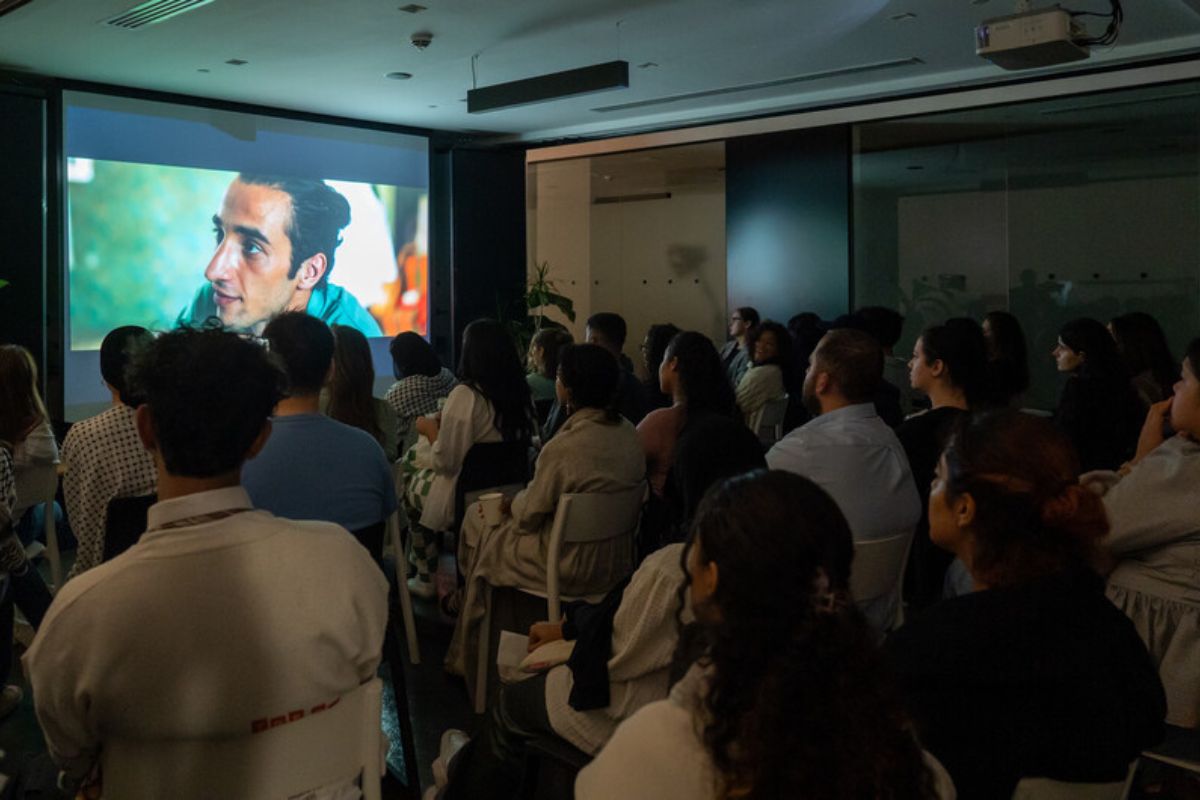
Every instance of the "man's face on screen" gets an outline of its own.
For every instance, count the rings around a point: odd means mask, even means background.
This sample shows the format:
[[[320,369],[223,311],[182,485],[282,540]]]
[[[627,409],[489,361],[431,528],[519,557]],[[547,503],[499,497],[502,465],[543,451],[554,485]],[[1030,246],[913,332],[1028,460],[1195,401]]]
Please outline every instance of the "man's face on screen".
[[[272,317],[286,310],[303,310],[308,299],[296,297],[301,274],[288,278],[292,255],[292,246],[286,232],[292,213],[292,203],[289,195],[275,188],[236,180],[228,188],[220,213],[213,218],[216,250],[205,271],[205,277],[211,284],[219,318],[226,326],[259,334]]]

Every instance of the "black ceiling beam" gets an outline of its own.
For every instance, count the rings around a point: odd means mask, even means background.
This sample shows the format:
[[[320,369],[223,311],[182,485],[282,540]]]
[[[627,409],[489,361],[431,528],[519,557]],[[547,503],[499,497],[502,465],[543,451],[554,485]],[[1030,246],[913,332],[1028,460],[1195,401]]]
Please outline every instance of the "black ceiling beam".
[[[619,88],[627,88],[629,84],[629,62],[619,60],[470,90],[467,95],[468,113],[479,113]]]

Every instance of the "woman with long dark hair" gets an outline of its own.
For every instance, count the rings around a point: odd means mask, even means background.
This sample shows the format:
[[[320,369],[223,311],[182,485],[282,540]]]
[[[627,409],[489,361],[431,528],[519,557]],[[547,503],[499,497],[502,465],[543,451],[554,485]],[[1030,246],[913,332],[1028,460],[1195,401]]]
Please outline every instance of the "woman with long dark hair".
[[[941,457],[929,501],[928,521],[932,542],[954,553],[968,569],[976,591],[937,603],[891,636],[888,643],[923,744],[947,767],[961,797],[1008,800],[1021,777],[1040,776],[1064,781],[1113,782],[1125,779],[1129,763],[1161,737],[1165,704],[1158,676],[1132,624],[1104,595],[1104,582],[1093,569],[1108,523],[1099,497],[1078,484],[1078,462],[1068,439],[1046,420],[1008,409],[964,419]]]
[[[995,408],[1011,407],[1029,388],[1030,380],[1026,339],[1019,322],[1015,316],[1006,311],[994,310],[986,314],[982,323],[982,329],[987,347],[987,360],[984,405]]]
[[[396,416],[386,402],[373,396],[375,374],[369,345],[365,336],[355,328],[336,324],[331,326],[335,342],[333,375],[328,385],[324,412],[334,419],[365,431],[380,444],[389,462],[396,460],[398,441]]]
[[[403,443],[404,450],[411,446],[416,436],[413,424],[416,418],[437,412],[441,401],[447,397],[458,381],[452,371],[443,367],[439,357],[426,339],[415,332],[403,332],[392,339],[389,348],[393,363],[393,370],[396,381],[387,391],[384,399],[392,408],[397,418],[398,435]]]
[[[1155,317],[1143,312],[1131,312],[1112,319],[1109,326],[1122,361],[1142,402],[1148,407],[1171,396],[1179,373],[1178,364],[1172,355],[1165,334]]]
[[[671,341],[681,330],[671,323],[651,325],[641,346],[641,350],[646,378],[643,382],[647,398],[648,411],[669,407],[674,399],[662,390],[659,379],[659,370],[665,355],[666,350]]]
[[[736,402],[748,426],[755,430],[758,416],[767,403],[787,395],[799,398],[799,385],[793,351],[793,342],[786,328],[781,324],[768,320],[753,328],[748,336],[747,349],[751,355],[752,366],[747,370],[736,388]]]
[[[761,471],[720,483],[708,493],[697,512],[686,557],[692,609],[709,642],[708,650],[664,700],[649,704],[620,726],[595,761],[581,772],[575,785],[578,800],[614,797],[665,800],[812,798],[936,798],[935,777],[911,732],[870,627],[849,597],[848,582],[854,550],[848,525],[834,501],[811,481],[790,473]]]
[[[445,530],[454,520],[454,502],[458,476],[466,455],[474,444],[489,442],[529,442],[536,427],[530,391],[515,345],[503,325],[491,319],[473,321],[464,331],[459,371],[460,384],[451,391],[439,416],[419,416],[414,423],[417,431],[430,445],[424,449],[419,441],[406,455],[404,501],[411,525],[411,560],[418,574],[409,586],[420,596],[433,596],[432,573],[437,570],[437,531]]]
[[[1145,409],[1134,390],[1110,333],[1100,322],[1089,318],[1080,318],[1065,324],[1060,330],[1058,341],[1052,352],[1058,371],[1070,375],[1063,388],[1054,418],[1057,425],[1067,434],[1078,453],[1083,471],[1117,468],[1133,455]]]

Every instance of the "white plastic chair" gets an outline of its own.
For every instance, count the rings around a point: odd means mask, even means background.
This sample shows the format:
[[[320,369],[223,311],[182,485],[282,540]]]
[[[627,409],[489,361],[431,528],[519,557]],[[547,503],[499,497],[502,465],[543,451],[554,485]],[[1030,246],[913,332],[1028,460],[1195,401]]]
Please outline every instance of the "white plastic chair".
[[[527,587],[516,587],[523,593],[547,599],[547,620],[561,620],[561,602],[581,600],[595,603],[603,599],[607,592],[580,596],[562,596],[559,587],[559,572],[561,548],[564,543],[596,543],[624,537],[629,537],[631,554],[647,489],[643,482],[618,492],[563,494],[559,500],[547,547],[547,583],[545,592]],[[479,631],[474,704],[476,713],[483,713],[486,707],[488,673],[490,668],[488,656],[492,622],[492,587],[488,585],[485,592],[485,615]]]
[[[851,595],[860,607],[892,596],[895,607],[894,619],[881,621],[884,633],[903,624],[903,604],[900,595],[904,572],[914,532],[909,531],[889,538],[870,541],[855,542],[855,551],[849,583]]]
[[[1124,800],[1129,796],[1138,762],[1135,760],[1129,769],[1125,780],[1111,783],[1078,783],[1059,781],[1041,777],[1020,779],[1011,800]]]
[[[381,793],[380,779],[385,767],[387,741],[381,730],[382,681],[376,678],[343,696],[335,705],[264,731],[226,739],[158,741],[105,740],[102,753],[103,792],[106,798],[133,800],[169,798],[176,800],[263,800],[334,797],[338,790],[360,781],[363,800],[379,800]]]
[[[16,475],[17,506],[13,516],[15,522],[26,509],[40,504],[44,504],[44,532],[46,543],[46,553],[50,568],[52,586],[48,587],[52,592],[62,585],[62,568],[59,548],[57,540],[54,513],[54,503],[58,485],[58,465],[51,463],[34,465],[18,471]]]
[[[754,417],[751,428],[765,446],[773,445],[783,437],[783,426],[790,397],[786,393],[781,397],[767,401]]]

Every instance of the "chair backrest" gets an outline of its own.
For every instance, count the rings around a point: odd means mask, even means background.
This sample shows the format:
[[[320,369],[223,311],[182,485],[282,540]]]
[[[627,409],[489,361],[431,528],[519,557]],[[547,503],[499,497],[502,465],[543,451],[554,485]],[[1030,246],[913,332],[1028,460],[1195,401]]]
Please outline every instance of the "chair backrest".
[[[755,433],[764,444],[769,445],[773,444],[782,438],[783,426],[789,404],[789,395],[785,393],[780,397],[768,400],[759,411],[752,427]]]
[[[146,529],[148,509],[156,502],[156,494],[115,498],[109,501],[106,509],[105,536],[103,551],[103,561],[108,561],[122,553],[137,542]]]
[[[465,456],[456,484],[455,521],[461,520],[466,506],[465,495],[470,492],[477,492],[495,487],[527,483],[531,476],[529,448],[529,440],[518,440],[488,443],[478,443],[472,446]]]
[[[41,504],[53,502],[57,493],[58,481],[57,465],[52,463],[35,464],[16,470],[15,475],[16,506],[12,512],[15,521],[24,510]]]
[[[909,531],[889,538],[870,541],[855,542],[855,551],[849,584],[852,597],[860,606],[891,596],[896,596],[897,622],[900,614],[899,594],[913,533]],[[887,625],[886,630],[894,625]]]
[[[302,797],[306,800],[338,796],[337,791],[360,781],[364,800],[379,800],[386,742],[381,730],[381,681],[376,678],[349,693],[329,707],[304,714],[298,719],[240,737],[210,740],[154,741],[111,740],[103,742],[102,767],[104,797],[132,800],[169,797],[175,800],[197,800],[220,797],[224,800],[279,800]]]
[[[1012,800],[1123,800],[1128,797],[1137,765],[1136,760],[1130,767],[1126,780],[1112,783],[1079,783],[1059,781],[1041,777],[1024,778],[1019,781],[1012,796]]]

